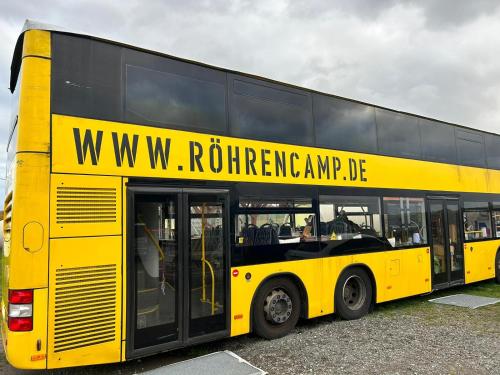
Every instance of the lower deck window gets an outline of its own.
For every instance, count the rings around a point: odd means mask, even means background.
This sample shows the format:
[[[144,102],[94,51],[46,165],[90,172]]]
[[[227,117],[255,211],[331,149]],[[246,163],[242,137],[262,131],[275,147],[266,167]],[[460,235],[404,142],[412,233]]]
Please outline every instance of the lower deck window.
[[[375,197],[367,197],[329,196],[322,196],[320,199],[320,231],[322,240],[336,240],[359,239],[367,237],[381,237],[381,223],[379,199]]]
[[[236,231],[236,246],[251,246],[272,245],[292,243],[299,243],[305,241],[312,241],[316,240],[316,222],[314,213],[303,213],[274,212],[270,213],[251,213],[241,214],[237,216]]]
[[[385,236],[389,242],[393,247],[422,245],[427,243],[426,221],[425,212],[425,202],[423,198],[393,197],[383,197],[385,229]]]
[[[488,203],[484,202],[464,202],[464,228],[465,240],[479,240],[492,238],[491,216],[488,210]],[[498,224],[497,229],[498,231]]]

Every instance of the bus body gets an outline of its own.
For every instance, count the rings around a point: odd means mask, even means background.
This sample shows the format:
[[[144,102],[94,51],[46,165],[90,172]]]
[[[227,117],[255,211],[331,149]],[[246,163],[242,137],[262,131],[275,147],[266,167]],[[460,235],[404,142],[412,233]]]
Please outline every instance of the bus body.
[[[42,369],[118,362],[199,343],[254,332],[268,339],[289,333],[299,318],[310,318],[335,313],[346,319],[360,318],[376,303],[427,293],[437,289],[499,277],[500,219],[500,136],[287,85],[258,77],[217,68],[100,39],[27,23],[14,52],[11,82],[14,105],[8,149],[2,276],[2,339],[8,361],[17,368]]]

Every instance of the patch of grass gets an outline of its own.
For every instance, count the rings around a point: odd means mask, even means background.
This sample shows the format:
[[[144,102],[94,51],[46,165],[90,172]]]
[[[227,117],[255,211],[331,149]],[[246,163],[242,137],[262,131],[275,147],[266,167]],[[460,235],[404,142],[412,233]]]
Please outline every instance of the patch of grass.
[[[375,313],[388,314],[396,313],[399,314],[407,312],[414,312],[418,310],[427,310],[430,312],[436,312],[439,306],[429,303],[427,300],[455,294],[467,294],[495,298],[500,298],[500,284],[496,284],[493,280],[461,286],[435,292],[430,294],[406,298],[377,305],[375,309]],[[451,308],[460,308],[458,307],[448,306]]]
[[[500,284],[496,284],[493,280],[489,281],[467,285],[460,288],[458,293],[471,294],[480,296],[496,298],[500,298]],[[457,293],[449,293],[444,295],[455,294]],[[449,290],[453,292],[453,289]]]

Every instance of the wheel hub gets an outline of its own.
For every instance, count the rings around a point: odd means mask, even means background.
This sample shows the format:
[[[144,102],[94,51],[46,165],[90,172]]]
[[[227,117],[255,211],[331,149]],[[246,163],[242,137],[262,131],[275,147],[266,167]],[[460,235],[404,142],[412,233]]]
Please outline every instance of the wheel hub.
[[[274,289],[266,298],[264,308],[265,316],[267,320],[275,324],[281,324],[287,321],[291,315],[293,308],[291,299],[285,291],[281,289]]]
[[[352,275],[345,281],[343,289],[343,299],[347,307],[351,310],[357,310],[363,305],[366,298],[366,286],[364,282],[360,277],[356,275]]]

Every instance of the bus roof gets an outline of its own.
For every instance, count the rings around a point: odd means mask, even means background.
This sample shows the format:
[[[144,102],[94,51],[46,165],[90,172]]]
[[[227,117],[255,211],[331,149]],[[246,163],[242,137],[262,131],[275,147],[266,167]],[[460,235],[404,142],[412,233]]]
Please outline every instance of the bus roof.
[[[24,37],[24,32],[31,30],[40,30],[73,35],[96,40],[144,52],[166,57],[188,63],[199,65],[221,71],[258,79],[310,92],[328,96],[378,108],[401,114],[408,115],[466,129],[478,132],[496,135],[500,135],[500,133],[496,133],[433,118],[412,113],[401,111],[395,109],[336,95],[291,84],[256,75],[220,67],[159,52],[150,50],[120,42],[114,41],[90,34],[77,32],[58,26],[27,19],[24,24],[20,35],[17,40],[11,65],[10,88],[11,93],[15,90],[21,63],[22,50]]]

